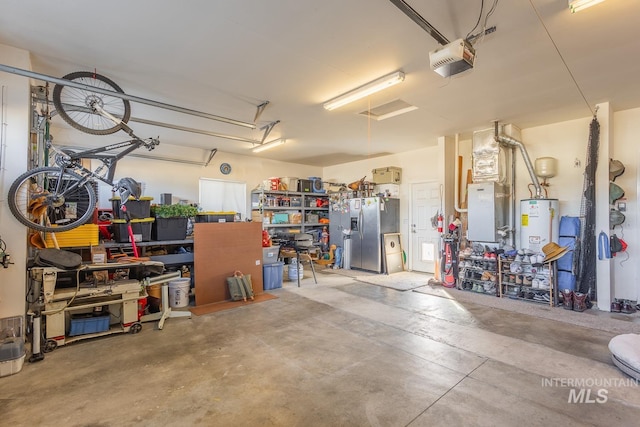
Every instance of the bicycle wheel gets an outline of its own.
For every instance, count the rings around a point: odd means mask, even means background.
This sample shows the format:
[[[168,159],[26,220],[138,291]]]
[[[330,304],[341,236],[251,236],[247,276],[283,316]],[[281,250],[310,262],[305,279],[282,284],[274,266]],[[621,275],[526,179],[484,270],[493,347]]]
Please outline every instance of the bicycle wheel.
[[[41,167],[29,171],[17,178],[12,184],[8,193],[8,203],[11,212],[21,223],[37,231],[52,232],[60,232],[70,230],[88,222],[93,215],[96,204],[96,195],[91,182],[78,185],[82,177],[78,174],[55,167]]]
[[[115,123],[97,112],[93,106],[98,105],[107,112],[126,123],[130,117],[130,102],[115,96],[98,93],[87,89],[83,89],[62,85],[55,85],[53,92],[53,100],[56,110],[63,120],[76,129],[90,134],[105,135],[114,133],[122,128],[121,123]],[[101,75],[91,72],[81,71],[71,73],[63,77],[64,79],[96,88],[123,93],[122,89],[110,79]]]

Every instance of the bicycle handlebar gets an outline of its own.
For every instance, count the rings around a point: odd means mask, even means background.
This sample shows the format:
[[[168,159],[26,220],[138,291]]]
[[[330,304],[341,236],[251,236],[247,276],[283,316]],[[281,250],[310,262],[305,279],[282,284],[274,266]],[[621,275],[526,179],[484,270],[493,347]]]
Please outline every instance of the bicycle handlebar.
[[[159,137],[155,138],[150,138],[146,140],[143,141],[144,145],[149,151],[153,150],[156,146],[160,144]]]

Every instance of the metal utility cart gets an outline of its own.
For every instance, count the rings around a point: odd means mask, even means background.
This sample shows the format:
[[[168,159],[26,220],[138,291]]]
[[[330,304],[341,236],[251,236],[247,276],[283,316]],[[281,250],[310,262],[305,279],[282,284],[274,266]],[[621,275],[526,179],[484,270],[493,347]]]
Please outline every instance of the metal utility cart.
[[[84,266],[76,270],[62,270],[55,267],[33,267],[29,272],[34,294],[38,296],[36,303],[44,321],[46,341],[43,348],[43,352],[50,352],[59,346],[84,339],[124,332],[137,333],[143,328],[140,320],[139,301],[146,296],[144,289],[139,280],[125,278],[118,280],[117,274],[143,264],[129,263],[96,264]],[[95,279],[93,285],[79,280],[89,274],[94,278],[106,277],[103,281]],[[66,280],[66,286],[57,286]]]

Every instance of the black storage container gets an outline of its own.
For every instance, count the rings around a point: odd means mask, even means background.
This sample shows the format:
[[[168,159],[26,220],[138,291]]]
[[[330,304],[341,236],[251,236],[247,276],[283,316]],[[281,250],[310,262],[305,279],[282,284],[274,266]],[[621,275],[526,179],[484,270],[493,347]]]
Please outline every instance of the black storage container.
[[[234,222],[235,218],[235,212],[201,212],[196,215],[196,222],[198,223],[221,222]]]
[[[151,216],[150,209],[152,197],[141,197],[138,201],[132,197],[130,197],[125,204],[127,209],[127,211],[132,219],[147,218]],[[120,211],[121,203],[121,197],[115,197],[110,199],[112,206],[114,217],[117,218],[125,219],[124,212]]]
[[[132,219],[131,221],[132,230],[136,241],[150,241],[152,225],[155,222],[153,217],[148,218]],[[115,219],[112,220],[114,236],[114,240],[119,243],[125,243],[129,242],[128,227],[125,219]]]
[[[298,191],[300,192],[307,193],[311,193],[313,190],[313,184],[311,180],[304,179],[300,179],[298,182]]]
[[[157,241],[172,240],[182,240],[186,239],[188,218],[156,218],[156,220],[153,224],[152,231],[152,239]]]

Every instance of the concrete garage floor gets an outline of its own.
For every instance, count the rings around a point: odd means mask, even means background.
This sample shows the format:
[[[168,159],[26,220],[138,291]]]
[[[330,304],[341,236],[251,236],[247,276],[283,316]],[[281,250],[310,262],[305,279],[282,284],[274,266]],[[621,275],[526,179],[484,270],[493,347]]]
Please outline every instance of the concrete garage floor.
[[[595,328],[484,305],[492,297],[467,293],[462,298],[410,291],[401,291],[364,283],[340,274],[318,273],[318,284],[305,277],[300,288],[287,281],[284,288],[272,291],[277,299],[201,316],[168,319],[162,331],[153,323],[146,323],[139,335],[122,334],[82,341],[56,349],[41,362],[25,365],[20,373],[0,379],[0,424],[10,426],[187,426],[444,426],[581,425],[631,426],[640,423],[640,388],[611,364],[606,344],[621,329],[640,331],[637,322],[606,318]],[[549,312],[578,319],[589,315],[555,308]],[[571,394],[581,396],[582,403],[568,403]],[[523,309],[528,303],[511,301]]]

